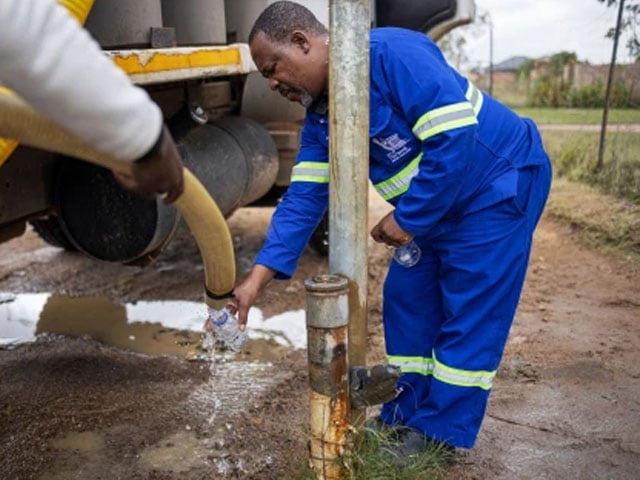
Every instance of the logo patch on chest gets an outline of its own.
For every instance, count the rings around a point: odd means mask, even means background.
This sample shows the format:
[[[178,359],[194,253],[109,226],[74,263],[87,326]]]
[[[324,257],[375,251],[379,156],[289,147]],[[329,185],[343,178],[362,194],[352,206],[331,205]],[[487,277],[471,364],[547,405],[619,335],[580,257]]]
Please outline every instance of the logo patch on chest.
[[[410,139],[401,138],[396,132],[392,135],[387,137],[373,137],[372,142],[386,151],[387,158],[392,162],[397,161],[409,152],[410,148],[407,144],[409,143]]]

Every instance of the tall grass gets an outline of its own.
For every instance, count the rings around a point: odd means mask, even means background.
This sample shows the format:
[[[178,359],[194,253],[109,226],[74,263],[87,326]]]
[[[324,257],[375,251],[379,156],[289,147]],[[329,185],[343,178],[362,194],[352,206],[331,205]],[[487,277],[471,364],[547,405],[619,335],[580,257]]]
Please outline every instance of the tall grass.
[[[542,135],[545,146],[552,160],[555,175],[596,187],[605,192],[630,200],[635,203],[640,204],[640,133],[618,132],[610,132],[606,135],[604,166],[601,170],[596,171],[599,142],[599,134],[594,132],[564,131],[544,131]]]
[[[607,133],[604,167],[600,171],[596,171],[599,140],[599,133],[544,130],[542,134],[545,145],[554,165],[554,181],[547,207],[548,212],[579,229],[583,238],[590,243],[614,249],[640,260],[640,133]]]
[[[533,119],[537,124],[579,124],[600,125],[602,121],[603,113],[602,109],[577,109],[555,108],[513,108],[519,115]],[[611,109],[608,115],[608,124],[640,124],[640,109]]]

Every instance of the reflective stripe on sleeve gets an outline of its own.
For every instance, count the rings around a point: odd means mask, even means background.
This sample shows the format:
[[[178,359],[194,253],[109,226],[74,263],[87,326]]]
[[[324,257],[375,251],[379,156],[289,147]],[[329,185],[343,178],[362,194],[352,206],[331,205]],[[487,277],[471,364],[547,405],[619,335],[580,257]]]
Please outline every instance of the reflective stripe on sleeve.
[[[450,367],[437,360],[434,352],[433,358],[414,356],[398,356],[388,355],[388,363],[399,367],[402,373],[416,373],[426,376],[431,375],[435,378],[444,383],[461,387],[476,387],[485,390],[491,390],[497,371],[471,370],[463,370]]]
[[[307,162],[303,161],[295,165],[292,170],[291,178],[291,182],[329,183],[329,164],[325,162]]]
[[[481,91],[477,88],[470,82],[468,82],[468,88],[465,96],[471,104],[474,111],[475,116],[477,117],[482,107],[483,101],[483,95]]]
[[[412,178],[416,176],[419,170],[418,167],[419,162],[422,157],[422,153],[421,153],[399,172],[390,178],[382,182],[375,184],[374,187],[379,194],[386,200],[389,200],[402,194],[408,190]]]
[[[440,133],[470,125],[477,124],[477,120],[474,111],[470,102],[466,101],[441,107],[428,112],[418,119],[412,130],[416,137],[423,141]]]

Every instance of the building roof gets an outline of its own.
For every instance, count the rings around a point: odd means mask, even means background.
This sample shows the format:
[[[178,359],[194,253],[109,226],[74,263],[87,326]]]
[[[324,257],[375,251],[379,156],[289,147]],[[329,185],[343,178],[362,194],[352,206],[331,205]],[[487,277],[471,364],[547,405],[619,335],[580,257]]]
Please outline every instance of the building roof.
[[[515,56],[496,64],[493,67],[493,71],[496,72],[502,71],[507,72],[516,71],[525,63],[530,60],[528,57],[520,56]]]

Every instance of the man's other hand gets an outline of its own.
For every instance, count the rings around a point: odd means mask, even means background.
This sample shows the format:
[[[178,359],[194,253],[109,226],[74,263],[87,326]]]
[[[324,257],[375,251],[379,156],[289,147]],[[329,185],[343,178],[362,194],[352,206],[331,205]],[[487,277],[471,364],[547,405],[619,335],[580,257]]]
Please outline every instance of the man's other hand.
[[[371,230],[371,236],[376,242],[385,244],[396,248],[407,243],[414,238],[412,235],[401,228],[395,219],[393,210],[391,211],[380,220]]]

